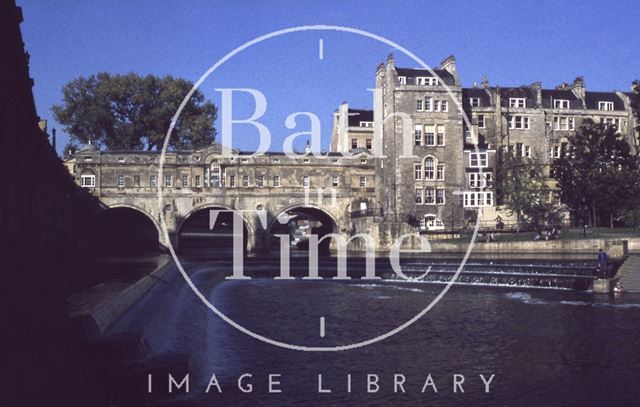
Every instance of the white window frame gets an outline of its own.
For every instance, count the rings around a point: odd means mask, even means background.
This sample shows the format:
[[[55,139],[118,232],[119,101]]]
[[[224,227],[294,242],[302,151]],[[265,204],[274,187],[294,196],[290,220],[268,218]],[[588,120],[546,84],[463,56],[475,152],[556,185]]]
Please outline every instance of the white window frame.
[[[172,187],[173,185],[173,176],[166,173],[164,181],[164,186],[167,187]]]
[[[469,105],[472,107],[480,107],[480,98],[469,98]]]
[[[480,129],[484,129],[486,125],[486,121],[485,116],[484,114],[478,114],[477,116],[477,120],[478,128]]]
[[[598,110],[605,111],[613,111],[614,109],[614,103],[611,101],[599,101],[598,104]]]
[[[465,208],[469,208],[486,207],[493,206],[493,191],[468,191],[463,193],[463,205]]]
[[[406,85],[406,76],[399,76],[398,79],[399,79],[399,83],[402,85]]]
[[[415,163],[414,166],[414,179],[417,180],[421,180],[423,179],[422,164],[418,163]]]
[[[281,180],[280,176],[276,176],[278,175],[274,176],[273,177],[273,186],[276,187],[281,187]]]
[[[424,204],[424,190],[420,188],[419,189],[415,189],[415,203],[420,205]]]
[[[434,145],[441,146],[445,146],[446,144],[445,126],[443,125],[436,125],[435,143],[437,143]]]
[[[488,153],[484,152],[477,153],[473,152],[469,152],[469,167],[474,168],[484,168],[488,167]],[[474,161],[476,162],[474,166]]]
[[[553,107],[556,109],[569,109],[569,100],[563,99],[554,99],[553,102]]]
[[[306,189],[310,187],[310,180],[309,176],[305,176],[307,175],[303,176],[302,183],[303,187]]]
[[[519,130],[526,130],[530,129],[530,118],[529,116],[521,115],[515,115],[513,116],[512,116],[510,121],[509,126],[510,129]]]
[[[522,108],[526,107],[526,98],[509,98],[509,107],[512,108]]]
[[[332,186],[334,187],[338,187],[339,185],[339,176],[333,176],[332,179]]]
[[[431,156],[427,156],[424,160],[423,171],[423,179],[431,181],[432,180],[436,180],[437,159],[436,158]],[[427,165],[428,160],[432,165],[428,166]]]
[[[236,176],[234,175],[230,175],[229,178],[229,187],[231,188],[235,188],[236,186]]]
[[[445,173],[446,169],[445,164],[440,164],[439,162],[436,166],[436,180],[439,181],[444,181],[445,179]]]
[[[95,184],[96,178],[95,174],[85,174],[81,175],[81,186],[87,188],[94,188],[96,184],[96,182]]]
[[[196,188],[200,188],[201,186],[201,176],[199,175],[195,175],[194,178],[194,187]]]
[[[359,184],[360,188],[366,188],[367,184],[367,177],[365,176],[360,176],[359,180]]]
[[[152,187],[157,187],[157,175],[155,174],[151,174],[149,178],[149,186]]]
[[[428,125],[424,126],[424,144],[422,145],[431,146],[435,146],[436,144],[436,129],[437,129],[436,125]]]
[[[264,186],[264,175],[258,175],[256,178],[256,187],[261,188],[265,187]]]
[[[249,187],[250,185],[250,180],[248,175],[243,175],[242,182],[242,186],[245,187]]]
[[[414,145],[417,146],[423,145],[424,141],[423,140],[423,126],[421,125],[417,125],[415,126],[414,135]]]
[[[416,111],[420,112],[423,111],[424,111],[424,100],[422,99],[416,99]]]
[[[436,205],[445,205],[446,203],[446,189],[444,188],[436,188],[435,198],[436,200]],[[439,201],[439,198],[441,198],[441,201]],[[440,195],[441,192],[441,197]]]

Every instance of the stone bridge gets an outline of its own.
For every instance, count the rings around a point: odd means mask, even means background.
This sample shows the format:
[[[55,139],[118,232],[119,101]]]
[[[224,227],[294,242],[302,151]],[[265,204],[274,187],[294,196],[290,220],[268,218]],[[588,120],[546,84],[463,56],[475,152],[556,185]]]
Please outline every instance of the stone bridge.
[[[156,152],[126,151],[103,152],[90,147],[76,153],[66,164],[79,185],[89,189],[104,205],[104,212],[118,208],[127,208],[147,217],[158,231],[159,243],[166,247],[168,242],[161,226],[161,212],[164,218],[171,243],[180,248],[184,224],[195,215],[215,209],[243,211],[246,251],[254,252],[268,249],[273,226],[281,219],[287,219],[282,214],[297,213],[307,215],[320,221],[324,227],[321,234],[340,233],[346,236],[371,230],[371,225],[380,220],[380,211],[375,198],[375,160],[366,152],[350,157],[335,153],[322,158],[308,154],[295,158],[288,157],[281,153],[268,153],[257,156],[242,153],[224,154],[218,144],[199,150],[167,153],[161,180],[159,171],[160,155]],[[162,187],[162,204],[158,198],[158,187]]]

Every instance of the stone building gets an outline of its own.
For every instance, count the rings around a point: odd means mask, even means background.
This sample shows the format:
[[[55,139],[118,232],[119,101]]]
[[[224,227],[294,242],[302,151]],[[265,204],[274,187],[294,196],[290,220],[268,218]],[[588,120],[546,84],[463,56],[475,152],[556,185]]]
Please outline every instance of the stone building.
[[[88,188],[107,205],[135,208],[148,214],[160,232],[160,219],[162,214],[170,227],[170,238],[179,237],[184,222],[196,211],[212,207],[266,211],[269,221],[262,233],[255,216],[244,215],[249,237],[247,247],[256,250],[267,246],[273,220],[294,210],[315,210],[329,227],[324,231],[352,235],[366,232],[374,238],[379,248],[388,248],[398,236],[409,233],[452,233],[480,221],[482,227],[495,227],[497,217],[508,220],[495,195],[496,163],[499,154],[508,153],[537,158],[546,165],[564,153],[568,137],[587,118],[614,126],[636,147],[638,141],[631,106],[637,96],[633,93],[587,91],[584,80],[579,77],[571,84],[562,84],[552,89],[545,89],[538,83],[517,87],[490,86],[486,79],[470,88],[462,87],[454,56],[447,57],[436,69],[397,68],[391,54],[385,64],[380,64],[376,72],[373,110],[351,108],[345,101],[334,113],[330,153],[323,158],[307,153],[294,158],[275,152],[258,155],[236,151],[224,153],[219,144],[192,151],[168,152],[162,178],[158,178],[159,153],[138,151],[102,152],[90,147],[76,154],[66,162],[79,184]],[[159,209],[156,196],[159,185],[164,188],[166,205]]]

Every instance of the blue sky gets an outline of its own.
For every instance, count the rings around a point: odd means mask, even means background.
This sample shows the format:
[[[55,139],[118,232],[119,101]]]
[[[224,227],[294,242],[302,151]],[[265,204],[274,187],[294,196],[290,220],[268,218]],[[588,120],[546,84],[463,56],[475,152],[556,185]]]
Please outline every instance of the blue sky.
[[[60,125],[53,121],[50,106],[61,101],[61,87],[74,78],[99,72],[171,75],[195,81],[213,64],[231,50],[260,35],[293,26],[322,24],[354,27],[383,36],[411,50],[433,67],[450,54],[455,54],[463,85],[470,86],[486,75],[492,85],[515,86],[541,81],[544,87],[551,87],[582,74],[589,90],[629,90],[631,81],[640,78],[640,5],[634,1],[532,1],[528,2],[486,1],[396,1],[390,2],[326,1],[269,2],[229,1],[222,2],[200,1],[171,2],[167,1],[19,1],[25,20],[21,26],[26,47],[31,56],[31,75],[35,80],[34,95],[39,115],[58,129],[58,150],[62,149],[67,139]],[[218,105],[220,95],[215,88],[256,88],[267,96],[268,109],[261,121],[270,128],[273,138],[272,150],[281,150],[283,139],[294,132],[308,130],[308,122],[301,121],[297,130],[285,128],[285,118],[295,111],[310,111],[321,118],[324,148],[329,142],[333,112],[343,100],[355,107],[371,107],[371,94],[366,89],[373,87],[375,67],[392,51],[388,46],[352,34],[329,32],[307,32],[288,35],[252,47],[229,61],[203,84],[202,91]],[[234,127],[234,147],[249,150],[257,146],[257,137],[252,126]],[[239,98],[233,113],[241,117],[250,113],[251,99]],[[396,51],[397,66],[414,66]],[[324,59],[319,59],[318,40],[324,41]]]

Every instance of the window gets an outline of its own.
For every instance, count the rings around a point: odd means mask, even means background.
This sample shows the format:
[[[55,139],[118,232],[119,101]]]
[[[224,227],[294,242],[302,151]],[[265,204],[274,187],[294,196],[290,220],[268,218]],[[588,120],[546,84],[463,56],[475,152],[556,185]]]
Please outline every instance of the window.
[[[468,182],[469,188],[492,188],[492,173],[468,173]]]
[[[423,101],[422,99],[418,99],[417,101],[416,99],[416,111],[422,111],[424,110],[423,105]]]
[[[528,158],[532,157],[531,156],[531,147],[529,145],[525,145],[523,151],[522,150],[523,157]]]
[[[485,127],[485,116],[483,115],[479,115],[478,114],[477,119],[478,128],[484,129]]]
[[[124,188],[125,186],[125,179],[124,175],[118,175],[117,178],[117,184],[118,188]]]
[[[486,153],[470,153],[470,167],[476,168],[483,167],[488,167],[488,154]]]
[[[271,161],[274,163],[279,163],[280,161],[280,159],[279,158],[275,158]]]
[[[125,162],[125,158],[123,157],[118,157],[118,162],[121,163]]]
[[[360,121],[359,124],[360,127],[365,127],[372,128],[373,126],[373,122],[367,121]]]
[[[404,76],[400,76],[398,77],[400,85],[405,85],[406,83],[406,77]]]
[[[416,77],[416,84],[418,85],[433,86],[437,86],[438,84],[438,78],[434,77]]]
[[[361,188],[362,188],[366,187],[367,179],[366,181],[366,176],[360,176],[359,180],[359,184]]]
[[[95,178],[96,178],[94,174],[83,174],[85,175],[81,175],[81,185],[82,187],[91,188],[95,187]]]
[[[172,175],[165,175],[165,179],[164,184],[165,187],[172,187],[173,183],[173,179]]]
[[[220,166],[218,162],[217,161],[213,161],[210,165],[210,170],[209,174],[210,184],[213,187],[219,187],[220,185]]]
[[[421,218],[420,224],[421,228],[429,230],[443,230],[444,228],[444,223],[440,220],[434,215],[425,215],[425,216],[422,220]]]
[[[425,191],[425,198],[424,203],[427,204],[435,204],[435,188],[427,188]]]
[[[525,98],[509,98],[509,107],[516,108],[524,108],[525,106]]]
[[[424,99],[424,110],[427,111],[433,111],[433,99],[430,97],[428,97]]]
[[[555,145],[557,146],[553,146],[550,150],[550,158],[560,158],[560,151],[561,149],[559,145]]]
[[[334,187],[338,187],[339,185],[339,177],[337,176],[333,176],[332,179],[332,186]]]
[[[303,158],[303,163],[307,163],[306,164],[310,163],[310,159],[306,158],[304,160]]]
[[[445,144],[445,135],[444,131],[445,131],[444,125],[437,125],[436,142],[437,146],[444,146]]]
[[[243,175],[242,182],[243,187],[249,187],[249,176],[247,175]]]
[[[134,187],[140,187],[140,175],[134,175]]]
[[[429,180],[434,180],[435,178],[435,161],[433,157],[426,157],[424,161],[424,179]]]
[[[463,207],[484,207],[493,205],[493,192],[464,192]]]
[[[157,187],[157,175],[153,174],[154,175],[150,175],[149,182],[150,187]]]
[[[181,185],[184,187],[188,186],[188,176],[183,174],[181,177]]]
[[[569,107],[569,100],[568,100],[556,99],[558,100],[553,100],[553,107],[559,109],[568,109]]]
[[[354,149],[358,148],[358,140],[356,139],[352,139],[351,142],[351,148]]]
[[[236,186],[236,176],[234,175],[230,175],[229,178],[229,187],[231,188],[235,188]]]
[[[199,188],[201,187],[201,176],[199,175],[195,175],[194,180],[194,187]]]
[[[440,111],[443,112],[447,112],[448,110],[448,101],[444,100],[439,100],[435,101],[435,110],[436,112]]]
[[[554,117],[553,122],[554,130],[573,130],[575,127],[575,122],[573,117],[561,116],[558,116]]]
[[[423,204],[424,195],[424,191],[421,189],[416,189],[415,192],[415,203],[418,204]]]
[[[258,175],[256,179],[256,186],[260,188],[264,187],[264,176],[262,175]]]
[[[422,126],[420,125],[416,125],[414,135],[415,133],[415,145],[418,146],[422,145]]]
[[[360,162],[360,164],[364,164],[363,165],[367,164],[367,160],[365,159],[361,159]]]
[[[445,202],[445,189],[441,188],[437,188],[439,189],[436,189],[436,203],[437,205],[446,203]]]
[[[516,115],[511,117],[510,123],[509,125],[510,129],[529,129],[530,127],[530,118],[527,116],[525,116]]]
[[[366,139],[365,141],[365,145],[366,149],[367,149],[371,150],[372,148],[372,139]]]
[[[434,146],[435,144],[435,125],[427,125],[429,126],[425,126],[425,144],[428,146]]]
[[[309,183],[309,176],[304,176],[303,179],[303,187],[308,188],[310,186]]]
[[[415,180],[422,180],[422,165],[420,164],[414,164],[414,176]]]
[[[480,99],[478,98],[470,98],[469,101],[470,106],[473,107],[479,107],[480,105]]]
[[[598,110],[607,111],[613,111],[614,109],[614,107],[613,102],[609,101],[599,101],[598,104]]]
[[[445,177],[445,165],[443,164],[438,164],[437,166],[436,177],[438,181],[444,181]]]

